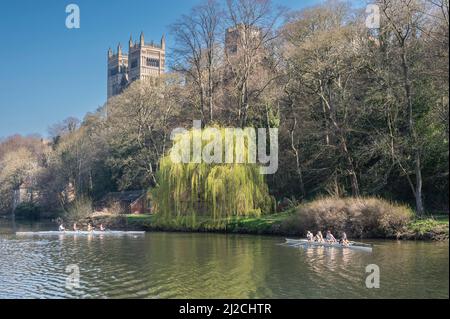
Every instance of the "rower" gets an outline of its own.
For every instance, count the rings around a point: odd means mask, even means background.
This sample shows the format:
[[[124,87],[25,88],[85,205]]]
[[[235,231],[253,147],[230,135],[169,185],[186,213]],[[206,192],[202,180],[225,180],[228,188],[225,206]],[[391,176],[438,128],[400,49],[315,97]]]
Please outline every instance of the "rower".
[[[91,223],[88,223],[87,230],[89,232],[93,231],[93,227],[92,227]]]
[[[59,231],[65,231],[65,228],[62,223],[59,225]]]
[[[310,241],[310,242],[314,240],[314,235],[309,231],[307,231],[307,235],[306,236],[308,241]]]
[[[319,242],[321,242],[319,243],[324,242],[323,236],[321,232],[322,231],[318,231],[315,237],[315,241]]]
[[[76,231],[74,232],[78,231],[77,225],[75,222],[73,225],[73,231]]]
[[[347,246],[349,245],[349,240],[348,242],[347,236],[345,232],[342,232],[341,240],[340,240],[342,245]]]
[[[331,243],[333,243],[337,242],[336,238],[333,236],[330,230],[328,230],[326,236],[326,240]]]
[[[101,231],[105,231],[105,229],[103,225],[104,224],[100,224],[99,229]]]

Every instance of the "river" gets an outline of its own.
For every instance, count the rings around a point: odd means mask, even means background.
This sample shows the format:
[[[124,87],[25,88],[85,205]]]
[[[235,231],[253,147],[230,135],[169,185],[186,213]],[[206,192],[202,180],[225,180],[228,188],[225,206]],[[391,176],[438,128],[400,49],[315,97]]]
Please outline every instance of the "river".
[[[85,236],[17,237],[12,231],[29,231],[55,229],[55,225],[44,223],[18,223],[0,219],[0,298],[449,298],[449,242],[393,241],[368,241],[375,245],[372,253],[334,248],[296,248],[280,245],[285,240],[280,237],[241,235],[154,232],[139,236]],[[380,287],[370,289],[366,287],[366,265],[376,264],[380,271]],[[73,285],[73,275],[77,273],[74,269],[79,270],[79,286]]]

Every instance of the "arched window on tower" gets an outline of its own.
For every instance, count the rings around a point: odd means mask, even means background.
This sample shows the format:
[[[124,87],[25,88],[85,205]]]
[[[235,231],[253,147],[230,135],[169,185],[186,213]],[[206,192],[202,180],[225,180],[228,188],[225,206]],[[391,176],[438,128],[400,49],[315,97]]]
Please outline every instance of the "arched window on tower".
[[[147,58],[146,63],[147,61],[147,66],[155,67],[159,67],[160,66],[160,62],[159,59],[151,58]]]

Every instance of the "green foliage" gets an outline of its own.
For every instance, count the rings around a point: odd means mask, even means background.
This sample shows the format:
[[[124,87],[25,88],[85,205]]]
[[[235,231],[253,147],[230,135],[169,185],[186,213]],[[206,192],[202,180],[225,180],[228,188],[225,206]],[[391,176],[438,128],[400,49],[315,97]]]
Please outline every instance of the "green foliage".
[[[39,164],[38,156],[32,152],[29,148],[19,147],[18,149],[9,151],[5,154],[0,154],[0,212],[9,212],[12,210],[13,198],[13,192],[16,191],[23,182],[28,179],[33,180],[39,171],[38,162]],[[0,143],[0,150],[2,145]]]
[[[127,223],[131,224],[136,223],[151,223],[153,220],[155,215],[139,214],[125,214],[126,219]]]
[[[437,219],[435,218],[431,218],[417,219],[408,224],[408,229],[413,232],[423,235],[423,234],[428,233],[435,232],[433,233],[446,232],[448,237],[449,219],[447,215],[442,218]]]
[[[21,219],[29,219],[27,220],[34,219],[38,219],[40,218],[41,210],[39,206],[33,203],[29,202],[25,202],[20,204],[16,207],[16,208],[14,212],[16,218]]]
[[[294,214],[295,210],[294,209],[290,209],[285,212],[267,215],[259,217],[250,217],[234,218],[229,221],[227,225],[227,229],[231,232],[256,233],[259,234],[280,234],[281,229],[281,225]]]
[[[258,216],[273,210],[274,200],[269,194],[267,185],[264,178],[260,173],[258,165],[248,163],[238,164],[234,163],[230,164],[184,163],[173,163],[169,154],[160,160],[160,169],[157,176],[158,185],[153,192],[155,203],[154,208],[158,216],[167,222],[169,220],[178,225],[196,226],[198,216],[212,217],[219,225],[224,219],[236,216]],[[178,135],[179,139],[186,138],[191,141],[197,133],[194,129],[182,135]],[[221,138],[224,139],[225,129],[220,129]],[[247,159],[247,145],[246,143],[244,153]]]
[[[110,169],[114,180],[120,190],[130,190],[146,188],[155,184],[155,173],[158,169],[158,162],[170,142],[168,138],[173,126],[182,124],[177,118],[181,105],[179,80],[177,76],[165,75],[160,84],[156,86],[147,81],[135,81],[121,94],[108,101],[108,117],[106,123],[105,138],[109,149],[106,164]]]

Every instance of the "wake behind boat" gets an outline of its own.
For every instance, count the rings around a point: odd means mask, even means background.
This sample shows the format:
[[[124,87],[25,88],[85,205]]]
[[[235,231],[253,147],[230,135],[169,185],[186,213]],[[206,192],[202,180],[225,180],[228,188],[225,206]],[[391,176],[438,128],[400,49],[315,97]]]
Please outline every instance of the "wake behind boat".
[[[144,235],[146,231],[119,231],[109,230],[101,231],[97,230],[87,231],[83,231],[48,231],[26,232],[16,232],[15,234],[18,236],[43,236],[66,235],[114,235],[118,236],[135,235]]]
[[[333,243],[325,242],[309,241],[306,239],[294,239],[286,238],[286,243],[287,245],[296,246],[312,246],[327,247],[331,247],[345,249],[359,250],[367,252],[372,252],[372,248],[370,245],[359,243],[355,243],[351,242],[347,245],[344,245],[337,242]]]

